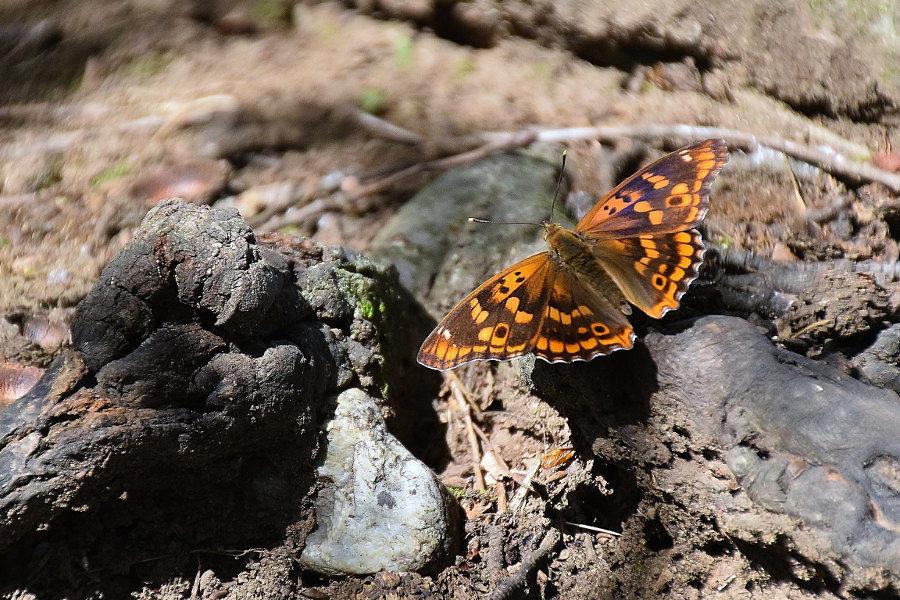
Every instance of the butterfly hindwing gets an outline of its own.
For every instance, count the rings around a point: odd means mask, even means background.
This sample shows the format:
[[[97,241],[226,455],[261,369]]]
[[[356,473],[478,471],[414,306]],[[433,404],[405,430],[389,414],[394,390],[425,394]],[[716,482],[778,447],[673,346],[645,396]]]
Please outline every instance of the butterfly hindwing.
[[[708,210],[710,185],[729,157],[723,140],[711,139],[693,144],[667,155],[654,163],[642,169],[624,181],[602,199],[584,216],[575,229],[590,239],[607,239],[634,236],[648,232],[663,233],[687,230],[700,223]]]
[[[700,234],[694,228],[686,231],[659,234],[650,233],[632,237],[599,241],[593,247],[594,256],[623,292],[627,300],[652,317],[659,318],[669,310],[677,308],[681,298],[697,275],[704,251]]]
[[[606,299],[595,291],[567,266],[552,261],[551,268],[557,270],[549,297],[544,307],[541,326],[532,343],[534,355],[551,362],[567,362],[575,360],[589,360],[598,355],[607,354],[615,350],[631,348],[635,337],[631,326],[624,314]]]
[[[485,282],[451,310],[424,342],[418,354],[418,361],[425,366],[443,370],[471,361],[488,359],[503,360],[526,354],[532,350],[531,345],[539,329],[543,309],[551,292],[554,273],[546,252],[521,261]]]

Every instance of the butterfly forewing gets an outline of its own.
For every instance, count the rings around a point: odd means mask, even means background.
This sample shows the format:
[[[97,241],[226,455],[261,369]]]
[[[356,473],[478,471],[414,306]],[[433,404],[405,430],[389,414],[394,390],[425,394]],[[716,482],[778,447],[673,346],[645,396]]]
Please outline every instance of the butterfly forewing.
[[[664,157],[628,178],[602,199],[583,217],[576,227],[576,231],[584,233],[587,238],[605,239],[634,236],[650,232],[663,233],[687,230],[700,223],[708,210],[710,185],[729,157],[723,140],[711,139],[693,144]]]
[[[540,253],[516,264],[488,280],[452,309],[425,341],[418,354],[418,361],[425,366],[437,369],[447,369],[474,360],[496,359],[501,360],[523,355],[531,351],[531,345],[539,329],[542,314],[551,292],[555,270],[551,269],[547,253]]]

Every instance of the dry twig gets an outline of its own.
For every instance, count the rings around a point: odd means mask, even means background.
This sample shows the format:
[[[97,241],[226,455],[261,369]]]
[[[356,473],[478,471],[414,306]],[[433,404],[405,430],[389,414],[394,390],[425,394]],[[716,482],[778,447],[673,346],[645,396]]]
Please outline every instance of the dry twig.
[[[583,529],[590,531],[610,537],[621,537],[622,533],[585,524],[565,521],[566,524],[575,527]]]
[[[534,457],[528,464],[525,477],[521,483],[521,487],[517,491],[510,503],[510,509],[514,514],[519,512],[524,505],[525,500],[529,491],[532,491],[531,483],[538,472],[540,468],[540,457]]]
[[[604,126],[556,129],[532,129],[536,142],[558,143],[579,140],[616,140],[624,138],[650,139],[671,138],[686,140],[709,138],[723,138],[731,147],[740,147],[753,153],[759,146],[767,147],[818,167],[836,176],[857,182],[877,182],[895,192],[900,192],[900,175],[883,170],[870,163],[851,160],[828,146],[810,146],[775,136],[757,136],[743,131],[715,127],[693,126],[682,124],[663,125],[659,124]],[[519,131],[484,133],[482,139],[486,142],[501,142],[523,134]]]
[[[684,141],[715,137],[724,138],[730,146],[752,152],[761,147],[766,147],[815,166],[837,177],[858,183],[873,182],[882,184],[893,192],[900,193],[900,174],[881,169],[871,163],[851,159],[834,148],[840,145],[850,150],[850,143],[810,146],[775,136],[757,136],[750,133],[731,129],[680,124],[648,124],[644,125],[604,126],[569,128],[534,128],[504,132],[485,132],[472,138],[482,143],[474,149],[439,159],[418,163],[389,175],[359,186],[346,192],[346,197],[334,202],[316,201],[310,204],[308,209],[291,216],[286,224],[295,224],[320,212],[337,209],[339,203],[352,203],[361,198],[381,193],[405,179],[430,171],[441,171],[478,161],[494,153],[526,147],[536,142],[561,143],[582,140],[657,139],[666,138]],[[370,131],[389,139],[411,144],[421,142],[421,136],[383,120],[365,114],[356,118]]]
[[[491,600],[504,600],[512,596],[516,590],[525,584],[527,578],[538,562],[545,558],[556,546],[562,537],[557,529],[551,529],[546,534],[538,548],[523,560],[520,567],[514,575],[499,583],[491,595]]]
[[[372,115],[358,110],[353,113],[353,117],[359,125],[374,134],[385,139],[411,145],[421,144],[425,141],[423,137],[418,134]]]
[[[528,131],[512,132],[501,139],[487,141],[482,145],[474,149],[440,159],[418,163],[395,173],[358,187],[347,194],[350,200],[382,192],[404,179],[428,171],[441,171],[472,163],[498,152],[527,147],[536,140],[536,133]]]
[[[851,159],[835,149],[837,144],[810,146],[776,136],[759,136],[746,132],[732,129],[681,124],[645,124],[640,125],[603,126],[568,128],[530,128],[516,131],[500,132],[486,132],[479,135],[482,145],[474,150],[443,159],[415,165],[391,177],[403,177],[426,170],[447,168],[475,160],[492,152],[526,146],[534,142],[561,143],[579,140],[618,140],[624,138],[647,139],[673,138],[684,141],[707,138],[724,138],[729,145],[753,152],[760,146],[767,147],[818,167],[835,176],[857,182],[877,182],[896,192],[900,192],[900,175],[881,169],[870,163]],[[366,185],[360,192],[371,193]],[[377,191],[384,189],[378,181]]]
[[[447,378],[449,388],[460,408],[463,413],[466,426],[466,434],[471,448],[472,456],[472,466],[475,479],[475,485],[477,490],[481,490],[485,489],[485,482],[481,468],[481,452],[474,426],[472,419],[472,414],[471,405],[467,398],[461,381],[456,374],[451,372]]]

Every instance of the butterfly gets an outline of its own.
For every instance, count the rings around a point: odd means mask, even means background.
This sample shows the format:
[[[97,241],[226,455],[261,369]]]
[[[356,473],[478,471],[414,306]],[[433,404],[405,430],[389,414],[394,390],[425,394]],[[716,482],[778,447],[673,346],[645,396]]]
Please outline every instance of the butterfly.
[[[695,229],[708,211],[710,186],[728,159],[726,143],[719,139],[708,139],[672,152],[626,179],[593,206],[572,231],[551,222],[542,222],[548,250],[517,263],[486,281],[451,310],[422,344],[417,361],[428,367],[444,371],[474,360],[505,360],[531,353],[549,362],[585,361],[633,346],[636,335],[628,319],[632,304],[655,319],[678,307],[680,299],[697,276],[704,252],[700,233]]]

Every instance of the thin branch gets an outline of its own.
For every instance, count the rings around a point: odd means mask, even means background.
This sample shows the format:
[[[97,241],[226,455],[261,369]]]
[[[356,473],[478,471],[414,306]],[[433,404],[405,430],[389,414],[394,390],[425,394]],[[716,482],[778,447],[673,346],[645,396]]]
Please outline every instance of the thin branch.
[[[525,476],[520,487],[509,504],[510,510],[513,514],[517,514],[523,507],[529,491],[533,491],[531,484],[539,470],[540,466],[540,458],[536,457],[528,463]]]
[[[709,138],[723,138],[731,145],[753,152],[760,146],[767,147],[818,167],[835,176],[858,182],[874,182],[882,184],[891,190],[900,193],[900,175],[881,169],[870,163],[851,160],[828,146],[808,146],[776,136],[758,136],[742,131],[716,127],[694,126],[683,124],[648,124],[644,125],[606,126],[553,129],[531,129],[537,142],[558,143],[579,140],[615,140],[625,138],[647,139],[674,138],[685,140]],[[494,132],[482,134],[482,140],[499,143],[522,134],[521,130],[515,132]]]
[[[736,574],[732,574],[719,586],[718,586],[716,591],[721,592],[727,588],[730,584],[732,582],[736,579],[737,575]]]
[[[497,499],[497,514],[502,515],[506,513],[508,509],[508,500],[504,481],[498,480],[494,487]]]
[[[514,575],[500,582],[491,595],[491,600],[504,600],[507,598],[512,597],[515,592],[525,584],[528,577],[537,564],[552,552],[561,539],[559,531],[555,529],[551,529],[545,536],[537,549],[526,557],[522,562],[520,567]]]
[[[528,131],[513,132],[501,139],[494,141],[489,140],[477,148],[444,158],[415,164],[407,168],[373,182],[358,187],[347,193],[350,200],[378,193],[390,188],[399,181],[420,173],[428,171],[443,171],[459,166],[472,163],[498,152],[527,147],[536,140],[536,133]]]
[[[585,524],[567,521],[565,521],[566,524],[571,526],[576,527],[597,533],[603,534],[610,537],[621,537],[622,533]]]
[[[494,153],[526,147],[536,142],[561,143],[582,140],[618,140],[623,138],[646,139],[672,138],[685,141],[707,138],[723,138],[733,147],[739,147],[749,152],[755,152],[761,145],[818,167],[835,176],[858,183],[867,182],[880,183],[892,191],[900,193],[900,175],[881,169],[870,163],[852,160],[828,145],[810,146],[775,136],[757,136],[743,131],[717,127],[695,126],[684,124],[647,124],[640,125],[606,126],[563,128],[532,128],[503,132],[485,132],[474,137],[483,143],[474,149],[440,159],[416,164],[388,176],[358,187],[348,194],[349,199],[380,193],[406,178],[428,171],[439,171],[474,162]],[[397,127],[379,118],[376,131],[387,131],[388,126]],[[407,131],[398,127],[397,135]],[[416,135],[408,132],[411,140]]]
[[[403,180],[428,171],[443,171],[459,166],[476,162],[494,153],[526,147],[533,143],[536,135],[532,132],[525,131],[512,134],[505,139],[494,142],[488,142],[474,149],[440,159],[418,163],[372,182],[351,187],[339,194],[326,198],[318,198],[298,209],[279,216],[274,216],[257,228],[269,231],[292,225],[298,225],[313,222],[324,212],[346,210],[351,207],[359,208],[355,203],[361,199],[384,192]]]
[[[424,143],[424,138],[418,134],[372,115],[358,110],[353,112],[353,117],[359,125],[371,133],[388,140],[410,145],[416,145]]]
[[[483,143],[473,149],[439,159],[418,163],[386,176],[345,190],[344,197],[316,200],[301,209],[281,218],[275,217],[263,226],[268,229],[306,222],[329,210],[341,210],[361,199],[382,193],[404,180],[429,171],[442,171],[478,161],[494,153],[527,147],[535,142],[560,143],[581,140],[655,139],[668,138],[684,141],[716,137],[725,139],[731,146],[752,152],[764,146],[820,168],[833,175],[854,182],[877,182],[894,192],[900,193],[900,174],[881,169],[870,163],[852,160],[828,145],[809,146],[775,136],[758,136],[738,130],[681,124],[648,124],[642,125],[607,126],[567,128],[534,128],[504,132],[486,132],[473,137]],[[421,136],[373,116],[360,113],[355,118],[367,129],[377,135],[405,143],[421,143]]]
[[[470,445],[472,456],[472,465],[475,481],[475,486],[478,491],[486,489],[485,481],[482,473],[481,464],[481,451],[476,433],[475,433],[471,407],[463,390],[463,385],[460,379],[453,374],[450,374],[454,376],[447,378],[449,388],[460,409],[463,413],[466,429],[467,438]]]

